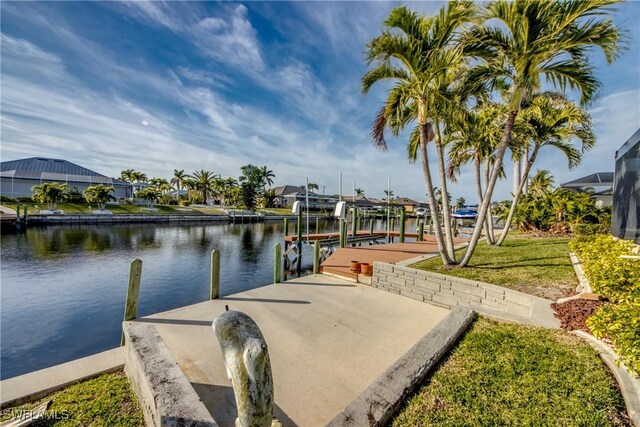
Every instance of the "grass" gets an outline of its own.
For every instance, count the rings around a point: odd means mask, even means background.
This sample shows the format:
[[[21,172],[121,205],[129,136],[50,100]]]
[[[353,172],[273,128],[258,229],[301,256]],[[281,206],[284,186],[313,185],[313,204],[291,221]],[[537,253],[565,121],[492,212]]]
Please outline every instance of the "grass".
[[[184,207],[180,206],[158,205],[153,206],[157,210],[148,210],[147,205],[108,204],[105,208],[116,214],[156,214],[160,215],[165,214],[182,215],[180,214],[195,215],[221,215],[225,214],[222,209],[214,207]],[[65,214],[92,214],[93,210],[97,210],[97,206],[84,203],[58,203],[56,209],[63,210]],[[21,207],[21,211],[26,204],[28,207],[28,213],[37,214],[40,210],[47,209],[46,204],[41,204],[34,202],[20,202]],[[16,210],[17,203],[13,202],[3,202],[2,205],[10,208]]]
[[[420,262],[410,267],[480,281],[511,288],[531,294],[554,300],[572,293],[578,283],[576,276],[569,257],[568,238],[528,238],[519,237],[506,239],[502,246],[491,246],[483,242],[478,244],[470,263],[466,268],[450,269],[444,268],[439,257]],[[462,257],[464,249],[457,251],[458,258]]]
[[[43,419],[33,422],[32,426],[115,426],[145,426],[141,410],[127,378],[122,371],[103,375],[68,387],[42,399],[37,402],[3,410],[0,419],[3,421],[11,418],[23,410],[31,410],[46,401],[51,400],[47,415],[52,418],[55,413],[59,419]]]
[[[410,399],[391,424],[395,427],[439,425],[437,426],[531,426],[535,425],[554,426],[578,425],[583,426],[630,426],[615,380],[593,349],[578,338],[562,331],[496,322],[480,318],[416,394]]]

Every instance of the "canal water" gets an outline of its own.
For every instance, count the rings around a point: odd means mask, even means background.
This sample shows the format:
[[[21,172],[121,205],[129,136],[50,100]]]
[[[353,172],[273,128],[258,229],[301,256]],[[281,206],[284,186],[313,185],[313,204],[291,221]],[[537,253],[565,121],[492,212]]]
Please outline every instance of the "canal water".
[[[1,236],[0,294],[0,378],[5,379],[119,346],[130,262],[135,258],[142,259],[143,263],[138,315],[142,316],[204,301],[209,294],[210,251],[218,249],[221,255],[221,295],[227,295],[273,283],[274,244],[283,242],[283,226],[281,222],[246,224],[169,225],[149,224],[91,225],[32,227],[23,235],[7,234]],[[312,262],[312,247],[305,246],[302,266],[310,268]],[[320,231],[336,231],[338,222],[330,221],[320,223]],[[407,231],[415,229],[414,223],[408,223]],[[381,221],[375,229],[384,229]],[[316,230],[312,221],[311,233]],[[361,228],[369,227],[364,221]]]

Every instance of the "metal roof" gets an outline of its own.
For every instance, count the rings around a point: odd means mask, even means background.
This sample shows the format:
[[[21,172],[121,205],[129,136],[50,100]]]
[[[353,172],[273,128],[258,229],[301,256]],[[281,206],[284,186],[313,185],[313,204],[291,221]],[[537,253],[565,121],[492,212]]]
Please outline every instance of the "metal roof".
[[[565,183],[561,184],[562,187],[575,188],[587,187],[600,186],[613,186],[614,172],[599,172]]]
[[[75,182],[104,183],[123,185],[128,185],[117,179],[111,178],[73,163],[64,160],[39,157],[33,157],[31,158],[0,162],[0,176],[17,178],[41,180],[52,181]]]

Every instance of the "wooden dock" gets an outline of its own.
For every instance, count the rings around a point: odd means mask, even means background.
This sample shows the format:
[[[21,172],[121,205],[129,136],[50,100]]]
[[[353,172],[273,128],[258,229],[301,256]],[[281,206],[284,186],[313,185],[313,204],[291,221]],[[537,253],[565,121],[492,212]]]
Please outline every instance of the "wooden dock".
[[[326,260],[320,266],[320,272],[352,280],[357,280],[357,274],[350,271],[350,261],[355,261],[372,264],[375,262],[381,262],[394,263],[425,255],[438,253],[438,247],[434,235],[425,235],[423,242],[417,242],[395,243],[367,246],[342,248],[338,249]],[[466,242],[466,239],[455,238],[453,243],[457,245]],[[410,233],[404,234],[408,238]]]
[[[340,235],[339,231],[327,233],[317,233],[303,234],[302,237],[303,241],[309,241],[313,242],[317,240],[321,241],[328,240],[339,239]],[[359,230],[356,234],[357,237],[375,236],[379,239],[386,238],[388,234],[392,238],[400,237],[400,231],[395,230],[387,232],[386,230],[374,230],[372,234],[366,230]],[[290,243],[297,241],[297,235],[290,235],[284,237],[285,242]],[[417,239],[418,233],[405,232],[405,238],[410,238]],[[431,239],[435,239],[434,236],[425,232],[423,235],[424,240]],[[352,231],[347,231],[347,238],[353,237]]]

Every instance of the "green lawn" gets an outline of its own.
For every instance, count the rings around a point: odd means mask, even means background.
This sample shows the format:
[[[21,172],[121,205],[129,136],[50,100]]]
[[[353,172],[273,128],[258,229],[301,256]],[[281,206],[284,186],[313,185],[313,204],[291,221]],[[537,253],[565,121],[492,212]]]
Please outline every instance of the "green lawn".
[[[507,239],[502,246],[491,246],[483,242],[479,243],[469,265],[465,268],[446,269],[442,265],[440,258],[434,258],[414,264],[410,267],[485,282],[507,287],[531,294],[554,300],[572,293],[578,283],[576,276],[569,257],[568,238],[526,238],[518,237]],[[459,259],[463,255],[464,249],[457,251]]]
[[[130,426],[144,426],[143,416],[141,410],[127,378],[123,372],[109,373],[68,387],[49,396],[37,402],[3,410],[0,417],[2,421],[9,419],[20,410],[31,410],[46,401],[51,400],[52,402],[48,409],[50,417],[55,411],[59,418],[67,418],[56,420],[39,420],[31,425],[36,426]]]
[[[395,427],[416,426],[544,426],[630,426],[624,407],[624,403],[611,374],[593,349],[578,338],[565,332],[527,326],[495,322],[480,318],[416,394],[409,400],[391,424]]]
[[[105,208],[116,214],[178,214],[199,215],[203,214],[210,215],[221,215],[225,214],[222,209],[215,207],[184,207],[180,206],[158,205],[153,206],[157,210],[149,210],[147,206],[119,204],[108,204]],[[63,210],[65,214],[91,214],[93,210],[97,210],[97,206],[84,203],[58,203],[56,209]],[[47,209],[46,204],[41,204],[34,202],[21,202],[21,212],[26,203],[28,207],[28,213],[32,214],[36,214],[42,209]],[[3,202],[2,205],[15,210],[17,204],[13,202]]]

